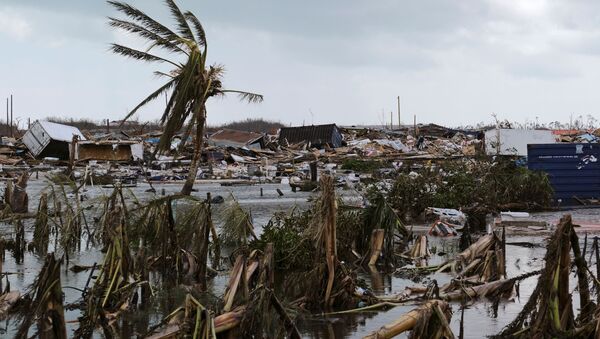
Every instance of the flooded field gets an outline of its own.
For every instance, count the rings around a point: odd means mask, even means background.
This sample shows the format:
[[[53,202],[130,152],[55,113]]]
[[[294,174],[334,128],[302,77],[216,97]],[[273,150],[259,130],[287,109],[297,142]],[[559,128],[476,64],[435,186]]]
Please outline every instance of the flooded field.
[[[258,235],[275,212],[288,211],[294,208],[301,210],[308,208],[314,194],[303,192],[293,193],[285,186],[272,184],[224,187],[217,184],[197,185],[198,192],[193,195],[204,198],[209,191],[214,196],[220,195],[227,199],[232,194],[244,209],[250,211]],[[304,314],[298,318],[297,325],[302,335],[308,338],[360,338],[389,323],[416,306],[406,305],[384,310],[376,310],[340,315],[325,316]],[[481,300],[466,303],[464,310],[464,338],[478,338],[499,333],[517,315],[529,298],[537,282],[537,275],[518,282],[518,294],[513,299],[496,302]],[[126,315],[128,326],[122,329],[123,336],[135,337],[157,323],[182,302],[186,292],[185,288],[175,288],[168,290],[154,291],[156,297],[149,307]],[[542,268],[547,234],[536,236],[509,235],[506,242],[531,243],[537,245],[531,248],[507,244],[506,263],[506,273],[509,278]],[[435,279],[440,286],[450,281],[451,276],[446,273],[437,273],[415,281],[392,274],[384,274],[359,268],[358,277],[366,282],[376,296],[394,295],[401,292],[408,286],[425,285]],[[3,286],[8,282],[11,290],[26,291],[36,277],[44,263],[43,258],[28,251],[19,265],[8,253],[2,270],[8,273]],[[62,267],[61,274],[65,306],[81,299],[81,293],[88,283],[89,275],[87,271],[75,273]],[[454,257],[458,252],[458,237],[450,238],[430,238],[430,246],[434,253],[428,262],[429,266],[439,264]],[[90,266],[102,262],[103,255],[98,247],[86,247],[86,240],[82,238],[82,249],[69,257],[70,265]],[[210,282],[209,296],[222,297],[229,278],[229,269],[222,269]],[[49,184],[43,180],[34,180],[29,183],[30,210],[35,210],[41,192]],[[83,204],[97,205],[96,197],[110,194],[112,189],[97,187],[89,187],[84,191],[88,199]],[[453,314],[450,325],[456,336],[461,330],[461,303],[451,303]],[[79,309],[70,309],[65,312],[68,334],[78,327],[77,318],[81,315]],[[156,194],[147,192],[149,185],[141,184],[130,191],[141,201],[153,199]],[[598,216],[598,210],[576,210],[570,211],[575,219],[592,220]],[[347,202],[360,203],[362,199],[357,192],[350,190],[339,190],[338,195]],[[563,212],[551,212],[532,215],[537,219],[556,223]],[[158,195],[178,192],[179,185],[154,185]],[[4,323],[2,335],[13,336],[18,323],[12,318]],[[26,220],[26,237],[29,241],[32,237],[32,220]],[[7,236],[13,233],[13,225],[4,224],[1,231]],[[93,207],[89,212],[89,219],[93,219]],[[285,195],[279,196],[276,189],[281,189]],[[220,205],[213,205],[214,210],[218,212]],[[221,256],[230,255],[226,249]],[[264,196],[259,196],[262,187]],[[218,219],[214,219],[219,228]]]

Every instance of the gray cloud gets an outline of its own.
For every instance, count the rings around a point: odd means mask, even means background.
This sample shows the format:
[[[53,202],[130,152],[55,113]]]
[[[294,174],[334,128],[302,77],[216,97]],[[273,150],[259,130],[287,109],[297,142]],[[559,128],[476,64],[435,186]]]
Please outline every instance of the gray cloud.
[[[234,97],[210,103],[210,122],[214,123],[252,116],[263,116],[289,123],[310,122],[379,123],[382,108],[386,112],[395,108],[395,95],[402,95],[407,115],[417,114],[420,119],[455,124],[489,120],[492,111],[503,117],[518,119],[546,116],[553,121],[563,119],[573,112],[592,112],[600,103],[592,88],[600,72],[598,56],[600,52],[600,2],[593,0],[574,1],[562,0],[487,0],[466,2],[453,0],[381,1],[347,0],[289,2],[270,0],[253,1],[233,0],[212,1],[178,0],[179,5],[194,12],[204,23],[209,39],[209,60],[227,65],[225,84],[230,87],[265,93],[266,101],[260,105],[241,104]],[[106,51],[108,43],[127,38],[108,28],[105,16],[117,15],[104,1],[52,0],[3,0],[0,6],[0,44],[11,46],[11,53],[3,57],[0,72],[8,81],[0,82],[0,97],[11,92],[36,99],[20,103],[21,114],[36,118],[52,114],[76,114],[92,118],[119,117],[161,83],[150,74],[155,68],[111,55]],[[162,20],[169,20],[161,1],[136,0],[130,2]],[[146,118],[156,118],[162,105],[157,103],[141,112]]]

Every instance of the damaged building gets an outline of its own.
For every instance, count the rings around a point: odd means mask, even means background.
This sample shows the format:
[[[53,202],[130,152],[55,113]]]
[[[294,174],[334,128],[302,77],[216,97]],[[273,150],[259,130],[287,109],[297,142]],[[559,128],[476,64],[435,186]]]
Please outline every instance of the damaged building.
[[[341,147],[343,139],[340,131],[336,124],[328,124],[326,125],[316,125],[296,127],[287,127],[281,128],[279,135],[279,143],[285,145],[295,144],[303,142],[310,144],[310,146],[319,148],[327,146],[334,148]]]
[[[114,161],[123,162],[143,160],[143,143],[134,141],[112,140],[95,141],[89,140],[78,142],[77,145],[75,155],[76,160],[81,161],[91,160],[106,161]]]
[[[70,156],[69,148],[74,136],[77,136],[79,140],[84,141],[86,139],[79,129],[75,127],[46,121],[36,121],[31,126],[29,130],[24,135],[22,140],[34,157],[39,158],[51,157],[63,160],[68,160]]]
[[[249,149],[262,149],[265,145],[264,135],[258,133],[228,129],[223,129],[211,135],[208,139],[208,144],[212,146],[231,147],[245,147]]]

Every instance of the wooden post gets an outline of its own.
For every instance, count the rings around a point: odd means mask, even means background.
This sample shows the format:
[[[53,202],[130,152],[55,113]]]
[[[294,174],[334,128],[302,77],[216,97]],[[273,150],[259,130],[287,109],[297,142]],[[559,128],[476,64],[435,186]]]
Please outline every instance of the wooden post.
[[[310,166],[311,181],[314,182],[316,182],[318,178],[316,177],[318,176],[317,171],[317,163],[315,162],[311,162],[309,166]]]
[[[69,159],[69,164],[68,168],[69,176],[72,176],[73,174],[75,163],[76,152],[78,137],[77,135],[73,135],[71,145]]]

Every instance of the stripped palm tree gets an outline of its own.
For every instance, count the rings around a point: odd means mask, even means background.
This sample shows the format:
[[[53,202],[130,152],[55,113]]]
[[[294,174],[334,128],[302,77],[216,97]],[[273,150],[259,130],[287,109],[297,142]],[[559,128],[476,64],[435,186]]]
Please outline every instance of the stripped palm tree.
[[[210,97],[223,96],[228,93],[236,93],[241,100],[252,102],[262,102],[263,95],[241,91],[224,89],[221,82],[224,72],[224,66],[216,64],[207,66],[207,42],[205,32],[200,22],[194,14],[188,11],[182,12],[173,0],[164,0],[177,24],[174,31],[155,20],[138,9],[120,1],[107,1],[111,5],[129,19],[109,18],[109,25],[140,37],[151,44],[146,50],[138,50],[118,44],[112,44],[111,49],[114,53],[146,62],[166,63],[174,67],[170,72],[155,71],[156,76],[166,77],[168,81],[142,101],[126,116],[125,120],[131,117],[142,107],[163,95],[170,95],[160,121],[164,128],[156,152],[162,152],[169,149],[173,136],[183,129],[185,138],[195,131],[194,151],[188,177],[180,193],[187,195],[191,193],[200,161],[206,117],[206,102]],[[183,62],[174,61],[153,53],[153,48],[179,56]]]

